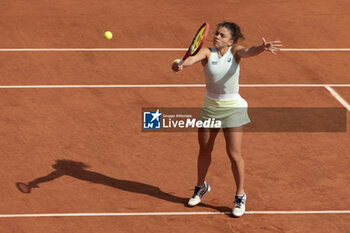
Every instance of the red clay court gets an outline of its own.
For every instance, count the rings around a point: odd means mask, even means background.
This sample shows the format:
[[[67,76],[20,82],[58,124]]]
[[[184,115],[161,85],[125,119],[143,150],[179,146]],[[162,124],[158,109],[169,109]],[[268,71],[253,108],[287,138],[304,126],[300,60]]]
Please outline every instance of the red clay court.
[[[188,208],[184,204],[192,194],[196,179],[197,146],[197,133],[145,133],[141,131],[141,108],[155,106],[189,108],[201,107],[205,92],[203,70],[198,64],[175,75],[170,68],[170,62],[182,56],[198,26],[206,21],[212,26],[205,46],[209,46],[216,24],[224,20],[233,21],[239,24],[246,38],[243,44],[247,46],[261,43],[260,38],[283,41],[284,49],[275,56],[269,53],[241,61],[240,93],[252,107],[341,107],[347,109],[347,124],[349,126],[350,96],[350,40],[350,4],[347,0],[329,1],[215,1],[178,2],[150,0],[132,1],[35,1],[12,0],[0,2],[0,102],[1,106],[0,123],[1,167],[0,200],[0,232],[8,233],[81,232],[211,232],[350,232],[350,158],[350,135],[348,126],[346,132],[273,132],[245,133],[243,145],[246,167],[247,213],[237,220],[229,214],[233,205],[235,188],[226,153],[222,132],[218,135],[213,154],[213,160],[207,179],[213,189],[198,207]],[[39,184],[26,193],[20,192],[16,185],[37,180]],[[115,35],[112,40],[104,39],[103,34],[108,29]]]

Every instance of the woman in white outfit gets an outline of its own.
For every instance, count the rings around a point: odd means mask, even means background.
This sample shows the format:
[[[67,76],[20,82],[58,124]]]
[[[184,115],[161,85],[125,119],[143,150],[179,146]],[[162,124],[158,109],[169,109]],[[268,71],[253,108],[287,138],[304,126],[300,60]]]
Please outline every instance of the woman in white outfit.
[[[187,58],[181,66],[176,62],[172,64],[172,69],[176,72],[180,71],[184,68],[201,61],[204,69],[206,80],[206,93],[200,116],[201,120],[205,120],[209,118],[214,118],[221,121],[221,127],[223,129],[226,145],[226,150],[231,162],[231,166],[237,189],[234,202],[233,215],[237,217],[242,216],[245,211],[246,195],[244,191],[244,172],[245,167],[244,160],[241,153],[242,135],[243,131],[242,126],[250,122],[247,112],[248,103],[239,95],[239,79],[240,63],[243,58],[255,56],[265,51],[271,51],[274,55],[280,45],[282,46],[279,41],[267,42],[262,38],[263,44],[247,48],[236,43],[241,39],[244,39],[239,26],[232,22],[223,22],[217,25],[212,48],[203,48],[194,56]],[[200,203],[202,198],[210,191],[211,187],[204,181],[211,161],[211,153],[213,149],[215,139],[220,129],[216,128],[200,128],[198,131],[198,139],[200,148],[197,166],[197,184],[193,195],[188,202],[188,206],[194,206]]]

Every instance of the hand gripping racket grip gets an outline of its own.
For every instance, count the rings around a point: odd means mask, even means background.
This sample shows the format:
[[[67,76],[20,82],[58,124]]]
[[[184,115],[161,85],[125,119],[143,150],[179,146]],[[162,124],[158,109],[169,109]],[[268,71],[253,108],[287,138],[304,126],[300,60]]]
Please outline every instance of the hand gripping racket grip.
[[[184,59],[182,58],[181,58],[178,64],[180,66],[184,63]]]

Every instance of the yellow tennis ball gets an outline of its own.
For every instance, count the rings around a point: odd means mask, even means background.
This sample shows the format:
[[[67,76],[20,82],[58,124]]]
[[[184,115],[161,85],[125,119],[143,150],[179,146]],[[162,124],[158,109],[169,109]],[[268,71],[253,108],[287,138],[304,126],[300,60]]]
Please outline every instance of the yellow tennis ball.
[[[172,64],[177,63],[178,63],[182,60],[180,59],[175,59],[172,63]]]
[[[108,40],[112,39],[113,35],[111,31],[106,31],[104,34],[105,38]]]

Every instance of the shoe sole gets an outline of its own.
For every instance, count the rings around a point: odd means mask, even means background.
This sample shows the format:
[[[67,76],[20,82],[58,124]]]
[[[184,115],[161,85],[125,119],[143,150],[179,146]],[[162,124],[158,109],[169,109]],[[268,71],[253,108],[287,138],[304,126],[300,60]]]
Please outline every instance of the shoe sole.
[[[244,215],[233,215],[234,218],[239,218],[243,216]]]

